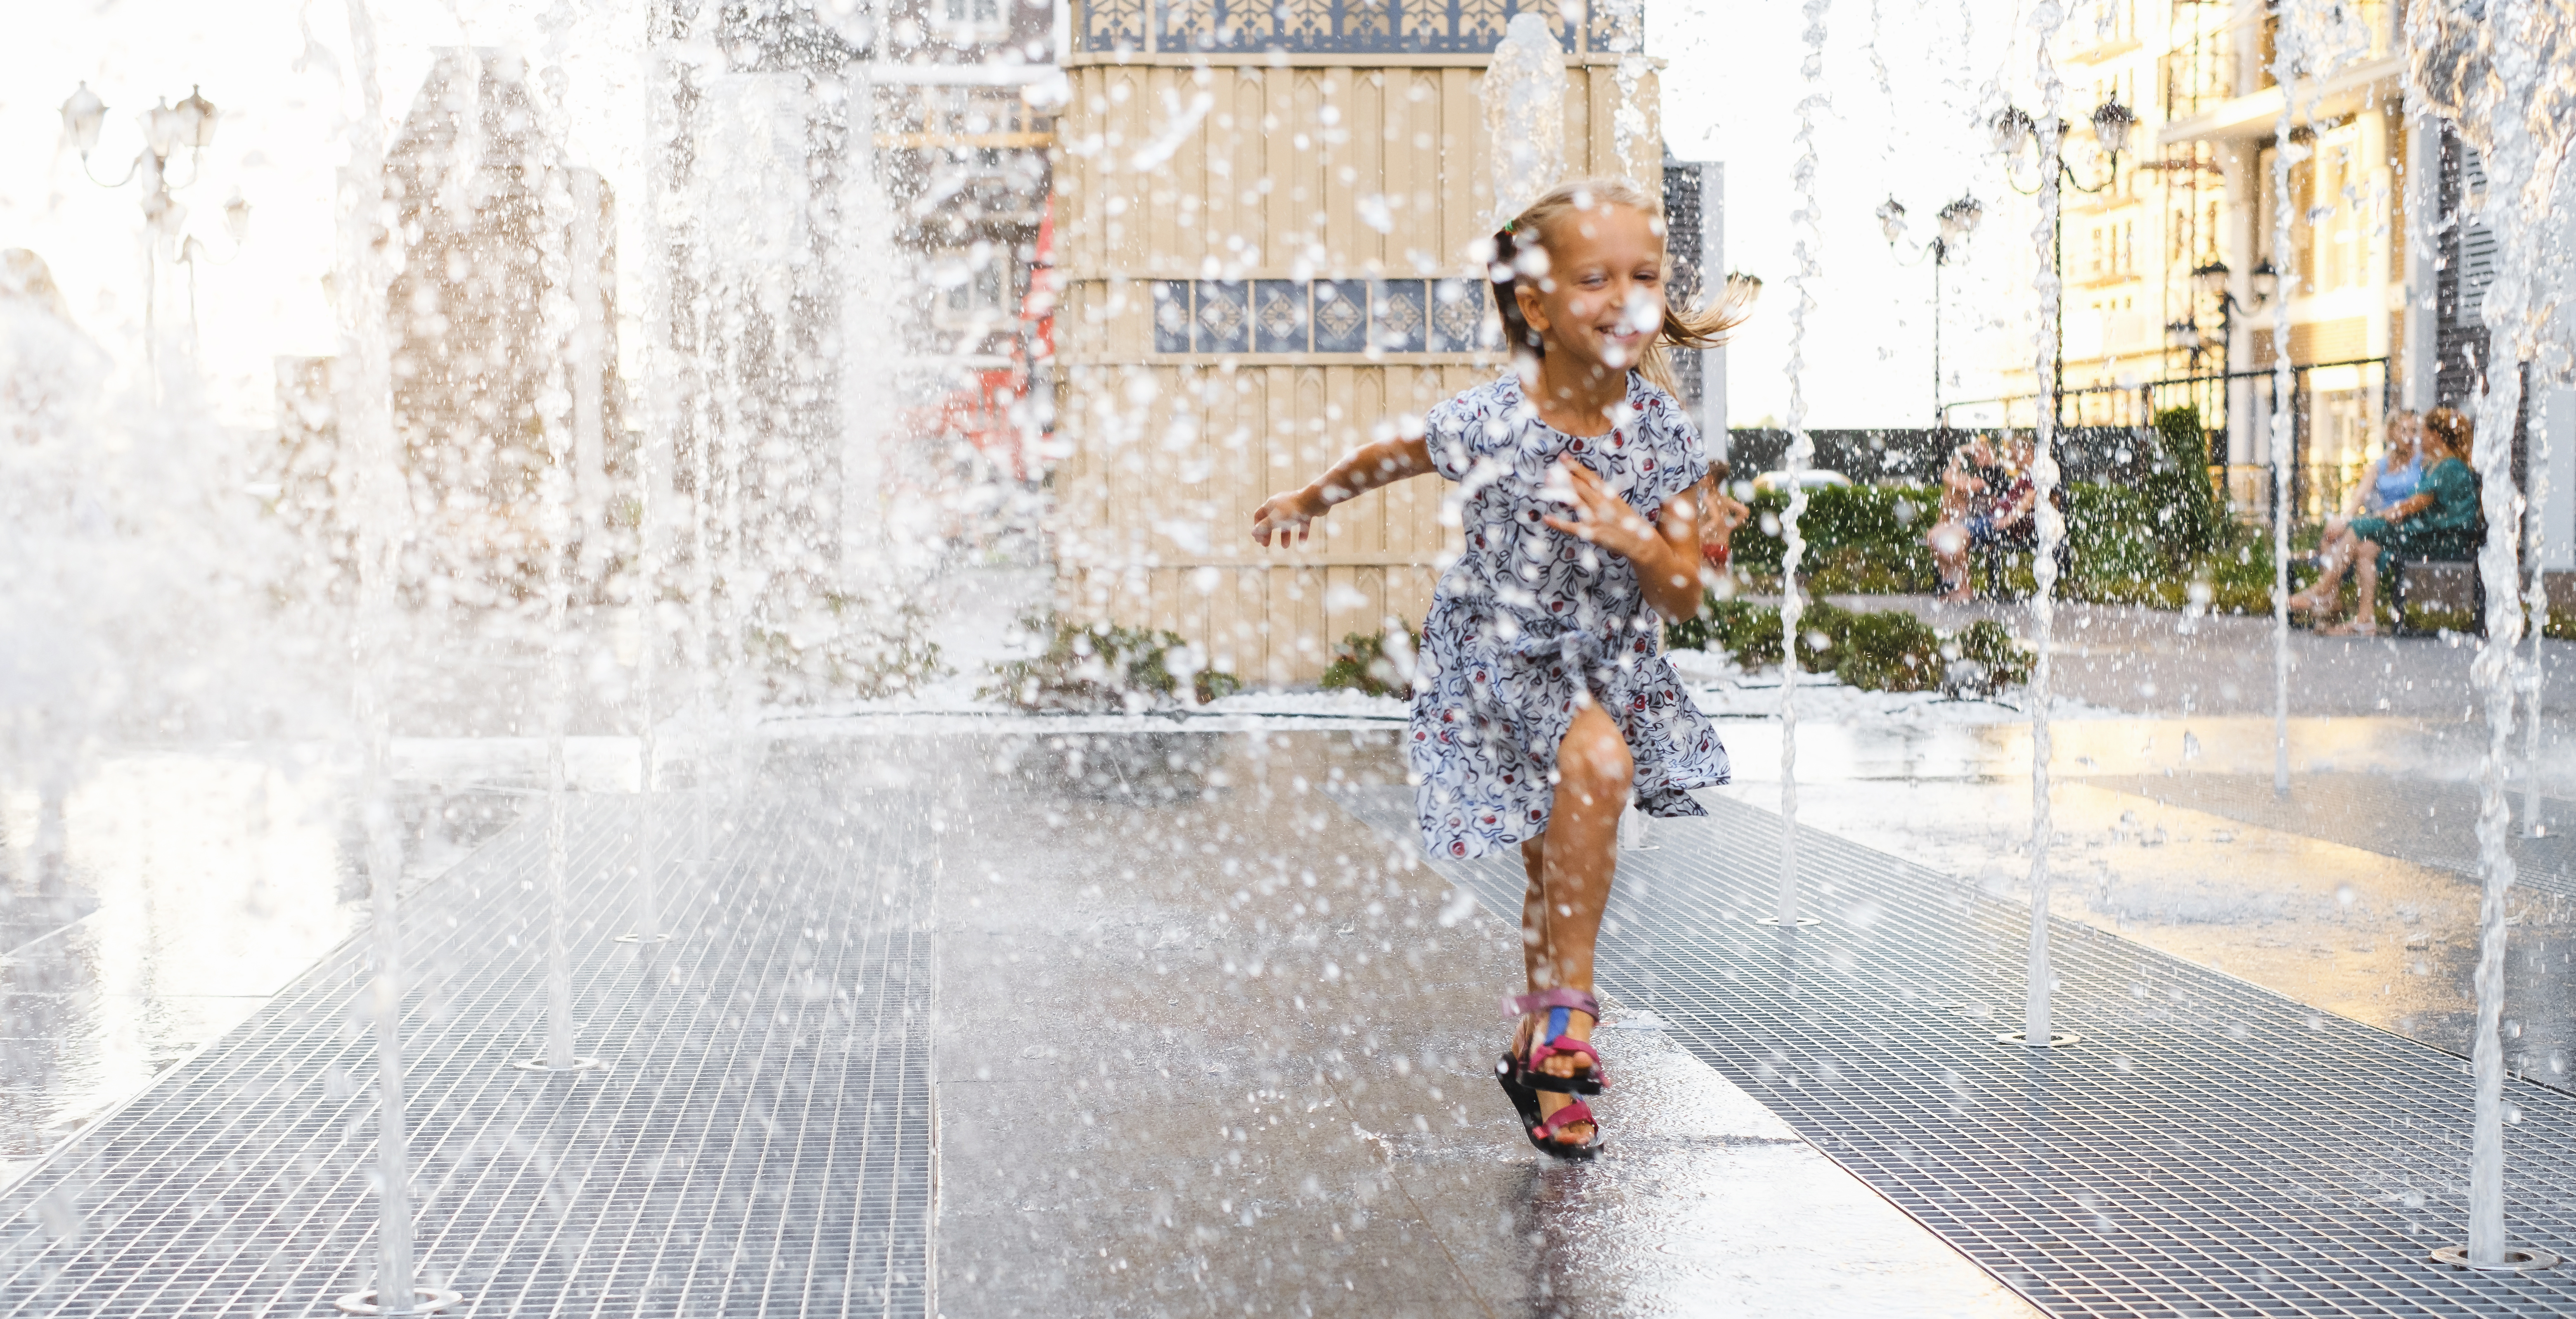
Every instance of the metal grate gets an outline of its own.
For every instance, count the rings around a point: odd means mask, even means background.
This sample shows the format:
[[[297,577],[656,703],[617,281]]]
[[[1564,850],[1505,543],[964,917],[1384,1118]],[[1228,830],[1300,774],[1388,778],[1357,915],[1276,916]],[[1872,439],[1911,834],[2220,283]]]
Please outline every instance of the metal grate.
[[[611,941],[633,918],[632,829],[644,814],[632,797],[575,799],[570,831],[575,1009],[581,1047],[611,1064],[607,1072],[548,1079],[507,1066],[542,1050],[545,812],[505,832],[406,904],[406,956],[424,988],[405,1002],[418,1245],[424,1280],[463,1290],[465,1315],[926,1315],[930,1191],[928,883],[916,812],[882,796],[837,806],[764,804],[718,820],[702,880],[670,861],[662,906],[677,939],[648,953]],[[0,1202],[0,1315],[325,1315],[338,1295],[374,1286],[374,1060],[361,996],[367,986],[364,938],[329,957],[265,1009],[49,1161]],[[654,803],[653,817],[680,842],[688,837],[686,803]]]
[[[2076,1049],[2040,1051],[1994,1043],[1996,1031],[2017,1027],[2026,908],[1985,899],[1951,878],[1810,829],[1800,831],[1804,875],[1823,925],[1795,934],[1752,924],[1776,891],[1780,821],[1761,809],[1711,796],[1711,819],[1656,822],[1657,851],[1624,853],[1597,964],[1603,988],[1664,1018],[1684,1046],[1780,1114],[1817,1147],[2043,1309],[2057,1315],[2562,1315],[2576,1310],[2576,1271],[2504,1277],[2461,1273],[2424,1262],[2431,1249],[2464,1238],[2471,1085],[2459,1057],[2312,1008],[2083,925],[2053,921],[2059,1024],[2086,1037]],[[2576,1097],[2516,1082],[2509,1085],[2507,1225],[2514,1241],[2564,1251],[2575,1239]],[[1517,921],[1522,883],[1517,855],[1440,866],[1500,916]],[[1344,806],[1394,838],[1414,837],[1409,788],[1343,790]]]
[[[2325,772],[2298,775],[2287,798],[2274,793],[2268,774],[2178,774],[2170,776],[2103,776],[2079,780],[2086,784],[2269,829],[2298,834],[2476,878],[2480,876],[2478,839],[2479,787],[2473,783],[2394,778],[2375,774]],[[2518,788],[2507,795],[2516,831],[2508,846],[2516,864],[2518,885],[2576,897],[2576,803],[2540,798],[2541,837],[2521,837],[2526,797]]]

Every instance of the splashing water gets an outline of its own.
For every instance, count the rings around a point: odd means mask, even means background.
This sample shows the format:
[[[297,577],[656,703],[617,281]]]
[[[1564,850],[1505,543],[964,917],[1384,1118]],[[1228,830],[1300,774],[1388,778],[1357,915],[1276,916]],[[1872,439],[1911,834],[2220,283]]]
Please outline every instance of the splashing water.
[[[2052,667],[2056,552],[2066,533],[2055,499],[2060,476],[2055,454],[2057,323],[2060,315],[2059,234],[2063,140],[2059,115],[2064,91],[2052,50],[2066,13],[2061,5],[2043,1],[2030,16],[2037,68],[2040,187],[2033,241],[2039,251],[2034,287],[2038,308],[2034,370],[2040,393],[2035,419],[2033,511],[2037,534],[2033,560],[2035,583],[2030,615],[2035,661],[2027,692],[2032,711],[2032,826],[2026,1004],[2023,1043],[2044,1050],[2052,1040],[2049,917],[2051,832],[2049,687]]]
[[[1790,307],[1786,373],[1788,382],[1787,427],[1791,437],[1784,463],[1791,493],[1781,521],[1784,550],[1781,573],[1782,673],[1782,718],[1781,785],[1782,848],[1780,886],[1773,919],[1783,927],[1795,928],[1800,918],[1797,834],[1797,732],[1795,699],[1803,600],[1797,580],[1807,547],[1799,525],[1809,503],[1804,477],[1813,456],[1813,443],[1805,425],[1806,407],[1803,388],[1805,324],[1816,305],[1810,286],[1820,277],[1821,218],[1817,201],[1815,127],[1819,115],[1831,107],[1822,82],[1828,0],[1805,0],[1802,36],[1807,51],[1800,70],[1805,92],[1797,105],[1799,154],[1793,168],[1793,185],[1800,205],[1792,215],[1795,299]]]
[[[342,172],[339,271],[343,373],[336,402],[349,488],[358,494],[357,678],[352,700],[364,746],[363,812],[375,939],[374,1031],[378,1065],[379,1254],[376,1293],[382,1314],[412,1312],[413,1246],[400,1022],[403,984],[398,890],[403,853],[391,786],[391,715],[386,688],[394,659],[395,557],[406,510],[395,447],[387,296],[394,235],[386,202],[384,117],[374,24],[367,0],[347,0],[347,14],[360,111],[351,129],[351,162]]]
[[[2520,534],[2509,442],[2521,400],[2521,363],[2540,358],[2553,332],[2557,301],[2537,276],[2576,96],[2576,18],[2560,5],[2529,0],[2457,0],[2418,6],[2409,16],[2408,95],[2458,125],[2461,137],[2484,158],[2490,180],[2483,218],[2498,240],[2497,257],[2483,312],[2489,347],[2477,409],[2474,460],[2482,486],[2486,536],[2478,561],[2485,586],[2485,631],[2471,672],[2488,724],[2477,829],[2483,881],[2480,954],[2475,978],[2478,1006],[2472,1052],[2475,1104],[2469,1199],[2468,1258],[2475,1266],[2505,1266],[2502,1020],[2508,895],[2515,878],[2505,782],[2514,712],[2513,666],[2525,623],[2519,598]]]
[[[1568,74],[1563,51],[1544,17],[1525,11],[1511,18],[1502,41],[1497,44],[1484,83],[1485,116],[1494,172],[1494,213],[1489,228],[1499,228],[1543,195],[1564,174],[1563,121]]]

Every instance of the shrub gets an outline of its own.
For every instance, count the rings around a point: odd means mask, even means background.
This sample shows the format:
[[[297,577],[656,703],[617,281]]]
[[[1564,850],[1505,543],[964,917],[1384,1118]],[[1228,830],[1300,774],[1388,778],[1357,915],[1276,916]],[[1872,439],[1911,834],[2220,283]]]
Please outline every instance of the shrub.
[[[1887,593],[1930,589],[1933,581],[1931,558],[1921,539],[1938,515],[1938,491],[1935,487],[1906,485],[1855,485],[1815,489],[1800,522],[1806,548],[1801,577],[1811,591]],[[1756,494],[1750,504],[1754,517],[1733,534],[1732,562],[1740,571],[1777,579],[1786,550],[1780,520],[1787,506],[1788,492],[1775,491]]]
[[[1798,650],[1803,670],[1832,673],[1848,685],[1867,690],[1920,691],[1953,686],[1987,693],[2026,681],[2034,658],[1997,623],[1981,620],[1949,639],[1907,611],[1851,611],[1818,601],[1803,610]],[[1747,670],[1778,665],[1782,654],[1781,617],[1778,607],[1711,597],[1700,616],[1666,626],[1667,647],[1722,650]]]
[[[2008,630],[1994,620],[1978,620],[1965,627],[1944,650],[1950,671],[1944,675],[1948,685],[1960,690],[1991,693],[2027,682],[2037,657],[2013,640]]]
[[[979,694],[1031,710],[1134,711],[1174,704],[1178,683],[1171,661],[1194,653],[1182,638],[1172,632],[1107,624],[1078,625],[1050,616],[1030,616],[1019,621],[1020,629],[1046,639],[1046,650],[1036,659],[1009,662],[996,668],[997,683]],[[1192,673],[1192,693],[1202,704],[1241,689],[1235,676],[1200,667]]]
[[[2197,407],[2178,407],[2155,413],[2153,426],[2159,442],[2155,460],[2138,488],[2145,497],[2149,523],[2164,548],[2169,567],[2180,568],[2211,551],[2227,518],[2208,477],[2208,436]]]
[[[1351,633],[1335,646],[1333,656],[1319,683],[1324,689],[1353,689],[1372,696],[1390,696],[1411,699],[1409,628],[1397,620],[1390,620],[1389,631],[1377,633]],[[1387,644],[1390,635],[1400,638],[1392,655]]]
[[[1869,690],[1908,692],[1940,688],[1946,672],[1940,638],[1935,630],[1910,613],[1890,610],[1850,614],[1846,633],[1837,640],[1834,672],[1845,684]]]
[[[847,697],[874,699],[908,692],[951,671],[941,658],[939,646],[927,639],[928,616],[917,604],[898,596],[871,598],[833,594],[786,626],[745,629],[743,650],[771,702],[784,705]]]

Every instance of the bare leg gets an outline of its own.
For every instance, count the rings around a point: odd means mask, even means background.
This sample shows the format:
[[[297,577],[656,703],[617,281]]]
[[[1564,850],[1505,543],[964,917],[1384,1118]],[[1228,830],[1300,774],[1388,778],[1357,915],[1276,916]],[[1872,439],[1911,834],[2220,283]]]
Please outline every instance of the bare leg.
[[[2351,623],[2356,630],[2375,630],[2378,575],[2377,559],[2381,548],[2370,541],[2357,541],[2355,545],[2354,565],[2357,590],[2357,607]]]
[[[2348,532],[2340,532],[2327,538],[2320,548],[2320,576],[2305,590],[2294,594],[2289,601],[2290,609],[2328,613],[2339,600],[2342,578],[2353,562],[2353,541]]]
[[[1522,847],[1531,882],[1525,891],[1523,937],[1529,988],[1533,991],[1562,987],[1593,991],[1593,952],[1615,872],[1617,822],[1633,779],[1633,761],[1616,723],[1595,703],[1586,700],[1578,710],[1559,749],[1557,783],[1548,831]],[[1569,1013],[1566,1035],[1587,1041],[1597,1023],[1581,1013]],[[1581,1069],[1575,1059],[1551,1058],[1541,1065],[1552,1074],[1571,1077]],[[1593,1131],[1588,1123],[1560,1128],[1561,1137],[1570,1144],[1587,1143]],[[1541,1112],[1552,1113],[1572,1098],[1558,1092],[1540,1091]],[[1537,1023],[1525,1020],[1514,1046],[1517,1053]]]
[[[1944,589],[1939,598],[1946,603],[1963,603],[1972,599],[1968,565],[1969,537],[1965,527],[1945,521],[1926,535],[1926,543],[1934,558],[1937,576]]]

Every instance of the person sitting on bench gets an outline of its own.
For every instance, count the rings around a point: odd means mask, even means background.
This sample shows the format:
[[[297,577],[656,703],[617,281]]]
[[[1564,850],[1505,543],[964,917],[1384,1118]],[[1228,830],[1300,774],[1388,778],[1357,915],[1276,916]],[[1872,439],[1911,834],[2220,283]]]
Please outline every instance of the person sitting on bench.
[[[2480,491],[2477,479],[2466,463],[2472,451],[2472,422],[2457,410],[2442,407],[2423,416],[2419,442],[2423,472],[2417,493],[2390,507],[2384,516],[2356,517],[2323,547],[2321,577],[2308,591],[2290,601],[2293,608],[2326,615],[2339,597],[2342,575],[2351,571],[2358,587],[2355,613],[2343,624],[2319,628],[2321,635],[2370,636],[2376,632],[2376,597],[2379,577],[2401,559],[2465,560],[2473,557],[2481,531]]]
[[[2356,516],[2386,517],[2389,509],[2418,492],[2426,463],[2421,452],[2422,415],[2412,411],[2399,411],[2389,415],[2385,427],[2387,443],[2382,455],[2370,465],[2349,490],[2342,509],[2327,518],[2325,540],[2332,541]]]
[[[1968,558],[1971,549],[1998,546],[2018,547],[2032,542],[2035,532],[2036,489],[2032,473],[2036,454],[2035,443],[2024,434],[2012,437],[2000,458],[1982,437],[1955,449],[1943,474],[1943,518],[1925,535],[1940,583],[1939,602],[1964,604],[1973,598]]]

